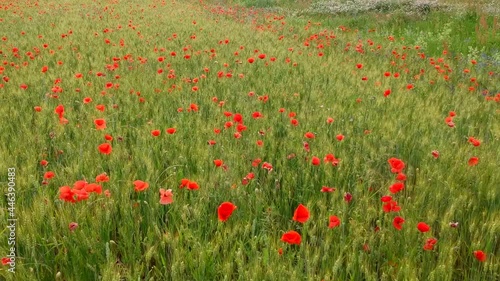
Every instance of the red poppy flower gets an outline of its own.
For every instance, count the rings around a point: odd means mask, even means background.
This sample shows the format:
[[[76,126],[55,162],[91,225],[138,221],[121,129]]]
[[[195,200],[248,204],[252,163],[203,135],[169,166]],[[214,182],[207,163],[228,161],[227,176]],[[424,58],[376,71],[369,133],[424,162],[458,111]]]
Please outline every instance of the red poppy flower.
[[[329,219],[329,228],[334,228],[340,226],[341,222],[339,218],[336,216],[330,216]]]
[[[237,209],[237,208],[233,203],[229,202],[223,202],[218,208],[218,219],[223,222],[227,221],[233,212],[233,211]]]
[[[60,119],[59,117],[59,122],[60,124],[65,125],[70,121],[66,119],[67,118],[62,117]]]
[[[405,174],[400,172],[396,177],[396,180],[401,181],[405,181],[407,177],[406,176]]]
[[[388,161],[391,167],[391,172],[394,173],[398,173],[403,172],[401,171],[405,168],[405,164],[402,160],[395,158],[390,158]]]
[[[304,150],[307,150],[305,151],[310,152],[310,147],[308,142],[303,142],[303,146]]]
[[[336,190],[336,188],[333,188],[324,186],[321,188],[321,192],[325,192],[324,193],[328,192],[332,192]]]
[[[437,242],[437,239],[435,238],[428,238],[426,241],[426,242],[423,247],[424,250],[433,250],[433,248]]]
[[[350,203],[352,201],[353,197],[351,193],[349,192],[345,192],[344,195],[344,201],[347,201],[345,202]]]
[[[97,176],[96,177],[96,182],[108,182],[109,180],[109,178],[106,173],[103,173]]]
[[[481,262],[485,262],[487,260],[487,256],[486,253],[481,250],[478,250],[474,251],[474,254],[475,258]]]
[[[80,190],[85,188],[85,187],[88,183],[84,180],[80,180],[75,182],[73,188],[76,190]]]
[[[102,130],[106,128],[106,121],[103,119],[95,119],[94,122],[95,125],[97,130]]]
[[[256,119],[264,117],[263,116],[261,112],[255,112],[252,114],[252,118]]]
[[[390,202],[392,199],[392,197],[388,195],[384,196],[382,196],[381,199],[382,202]]]
[[[334,122],[334,119],[332,117],[328,117],[326,121],[329,125],[330,124]]]
[[[152,136],[157,137],[161,134],[161,131],[157,129],[156,130],[152,130],[151,133]]]
[[[108,143],[104,143],[100,145],[99,144],[98,148],[100,152],[100,153],[105,154],[110,154],[112,152],[112,148],[110,144]]]
[[[199,109],[199,108],[197,104],[190,104],[190,110],[195,111],[193,112],[197,112]]]
[[[304,137],[310,139],[316,138],[315,137],[314,133],[310,132],[308,132],[304,134]]]
[[[309,211],[304,205],[300,204],[299,204],[294,213],[293,220],[302,223],[304,223],[309,219],[310,215]]]
[[[480,146],[481,142],[473,137],[469,137],[469,141],[468,139],[469,143],[470,143],[474,146],[476,146],[474,147]]]
[[[223,164],[223,160],[217,159],[215,160],[213,160],[214,165],[217,167],[221,167]]]
[[[79,225],[77,224],[79,223],[74,222],[70,222],[72,223],[69,223],[68,227],[71,232],[72,232],[77,229]]]
[[[383,211],[387,213],[392,211],[393,212],[399,212],[401,209],[401,207],[397,205],[397,202],[393,200],[390,200],[390,201],[383,205]]]
[[[105,138],[107,141],[112,141],[113,139],[113,137],[111,135],[107,134],[106,133]]]
[[[5,265],[3,266],[10,264],[11,261],[9,257],[4,257],[1,259],[2,265]]]
[[[312,165],[316,166],[320,165],[321,161],[320,158],[319,158],[315,156],[313,156],[311,161]]]
[[[246,130],[247,128],[246,126],[240,123],[236,126],[238,127],[236,128],[238,132],[242,132]]]
[[[85,184],[84,190],[89,193],[94,192],[98,194],[101,194],[102,192],[102,186],[95,183]]]
[[[44,174],[44,179],[51,179],[55,177],[55,173],[51,171],[49,171]]]
[[[326,163],[330,162],[333,166],[337,166],[339,163],[340,159],[334,158],[336,157],[332,154],[326,154],[324,158],[324,162]]]
[[[36,112],[41,112],[42,111],[42,107],[40,106],[35,106],[34,109]]]
[[[235,113],[233,117],[233,121],[238,123],[242,123],[243,121],[243,116],[239,113]]]
[[[187,186],[188,189],[191,190],[195,190],[199,189],[199,187],[198,183],[191,181],[190,181]]]
[[[424,233],[429,231],[430,230],[430,226],[423,222],[419,222],[417,225],[417,229],[421,232]]]
[[[190,180],[185,178],[183,179],[181,179],[181,183],[179,187],[180,188],[188,187],[188,186],[190,182]]]
[[[171,189],[168,189],[166,190],[162,188],[160,188],[160,204],[164,205],[171,204],[173,201],[173,194]]]
[[[80,201],[87,200],[89,197],[89,193],[84,189],[80,190],[73,190],[77,202]]]
[[[471,157],[468,161],[468,165],[470,166],[474,166],[478,164],[479,160],[479,158],[477,157]]]
[[[439,158],[440,154],[439,155],[439,151],[435,150],[431,152],[432,155],[435,159]]]
[[[299,233],[295,231],[289,231],[285,233],[284,233],[281,238],[281,241],[291,244],[293,244],[300,245],[301,241],[301,237]]]
[[[135,187],[136,188],[134,188],[136,192],[142,191],[146,190],[149,186],[150,185],[146,182],[139,180],[134,181],[133,183]]]
[[[83,103],[85,104],[89,104],[88,103],[92,102],[92,98],[88,97],[86,97],[83,99]]]
[[[176,132],[176,128],[168,128],[167,130],[166,128],[166,132],[169,134],[174,134]]]
[[[340,134],[339,133],[336,137],[336,138],[338,141],[342,141],[344,139],[344,135]]]
[[[255,60],[253,57],[251,57],[247,59],[248,63],[252,64]]]
[[[104,112],[105,108],[105,106],[101,104],[99,105],[98,106],[97,104],[96,109],[102,112]]]
[[[272,164],[268,163],[269,162],[265,162],[262,164],[262,168],[268,170],[268,172],[270,172],[274,169],[273,168]]]
[[[46,160],[41,160],[40,163],[40,165],[45,167],[46,166],[48,165],[48,161]]]
[[[74,203],[76,201],[74,197],[75,194],[72,189],[68,186],[64,186],[59,189],[59,197],[60,199],[65,201]]]
[[[402,229],[402,225],[405,221],[402,217],[396,216],[393,221],[393,225],[397,230],[401,230]]]
[[[397,182],[395,183],[389,187],[389,191],[394,194],[395,194],[399,192],[404,189],[404,183],[401,182]]]
[[[254,159],[252,162],[252,166],[254,167],[258,167],[259,165],[262,161],[259,157],[258,159]],[[264,168],[263,166],[262,168]]]
[[[64,106],[62,105],[58,105],[55,109],[54,113],[55,112],[57,115],[58,113],[59,118],[62,118],[64,113]]]

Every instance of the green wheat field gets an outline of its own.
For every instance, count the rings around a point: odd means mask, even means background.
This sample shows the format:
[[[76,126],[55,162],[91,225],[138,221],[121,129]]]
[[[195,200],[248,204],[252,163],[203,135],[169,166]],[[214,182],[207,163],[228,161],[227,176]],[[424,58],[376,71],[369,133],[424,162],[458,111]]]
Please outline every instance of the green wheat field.
[[[409,0],[333,1],[288,1],[73,0],[27,1],[0,1],[0,179],[3,195],[0,207],[0,280],[348,280],[500,280],[500,20],[494,6],[480,1],[417,1]]]

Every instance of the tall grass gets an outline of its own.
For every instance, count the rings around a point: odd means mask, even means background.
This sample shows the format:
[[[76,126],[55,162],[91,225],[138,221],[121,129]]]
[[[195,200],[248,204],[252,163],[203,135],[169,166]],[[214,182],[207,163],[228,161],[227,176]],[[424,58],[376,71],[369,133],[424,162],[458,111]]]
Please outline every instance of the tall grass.
[[[348,24],[331,26],[314,17],[287,17],[262,9],[176,1],[97,2],[63,0],[36,5],[31,2],[2,4],[0,17],[7,28],[1,31],[2,68],[0,142],[2,181],[6,193],[8,167],[16,167],[17,260],[15,274],[8,272],[9,264],[0,268],[0,276],[7,280],[415,280],[498,280],[500,216],[498,186],[499,143],[498,84],[500,67],[480,56],[474,60],[454,52],[454,44],[435,56],[399,37],[379,30],[362,31]],[[100,183],[103,193],[91,192],[86,200],[73,203],[60,199],[60,188],[82,180],[92,183],[104,172],[110,181]],[[388,162],[391,157],[404,161],[405,189],[393,195],[388,188],[397,181]],[[226,222],[219,221],[217,211],[222,202],[232,202],[237,208]],[[390,194],[402,210],[385,214],[381,197]],[[281,240],[283,234],[293,229],[303,237],[300,245],[290,245]],[[303,224],[292,219],[299,203],[310,211],[310,219]],[[173,204],[160,205],[160,188],[173,190]],[[9,214],[7,200],[2,200],[0,227],[6,226]],[[3,231],[0,253],[9,253],[8,230]],[[198,182],[200,189],[179,188],[183,179]],[[99,152],[98,145],[110,142],[113,151],[108,155]],[[337,166],[322,162],[327,153],[340,159]],[[136,179],[150,184],[144,191],[133,190]],[[65,126],[54,111],[59,104],[64,106]],[[339,227],[329,228],[329,217],[335,215],[342,221]],[[393,220],[397,215],[405,219],[401,230],[394,229]],[[430,237],[438,240],[432,250],[422,249]],[[93,120],[106,119],[106,129],[97,130]],[[417,228],[419,222],[427,223],[431,230],[422,234]],[[241,137],[237,138],[237,113],[242,115]],[[473,253],[480,250],[488,255],[483,263]],[[49,170],[56,174],[51,180],[43,177]],[[313,156],[321,159],[321,165],[312,165]],[[215,159],[222,159],[225,166],[214,166]],[[322,187],[334,187],[334,192],[321,192]],[[162,131],[158,137],[151,136],[154,129]],[[175,134],[166,133],[166,128],[176,128]],[[98,111],[95,105],[105,105],[105,111]],[[272,164],[272,170],[263,167],[264,162]],[[453,110],[455,117],[444,122]],[[316,138],[304,137],[310,131]],[[477,165],[469,161],[478,156]],[[259,111],[263,117],[252,118]],[[431,153],[439,150],[438,159]]]

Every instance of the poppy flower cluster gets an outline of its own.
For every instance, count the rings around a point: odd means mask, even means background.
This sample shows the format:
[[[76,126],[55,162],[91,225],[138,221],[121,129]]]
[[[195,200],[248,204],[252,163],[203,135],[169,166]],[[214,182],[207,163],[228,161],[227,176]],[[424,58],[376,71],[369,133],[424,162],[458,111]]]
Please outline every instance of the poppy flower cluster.
[[[393,194],[397,194],[404,189],[404,182],[406,179],[406,175],[402,173],[406,166],[404,162],[400,159],[394,157],[387,160],[389,164],[391,173],[397,174],[395,178],[397,182],[396,182],[389,187],[389,192]],[[380,198],[383,203],[383,211],[386,213],[394,212],[396,213],[401,210],[401,206],[398,205],[397,201],[393,199],[392,195],[385,195]],[[403,224],[405,221],[403,217],[397,216],[393,220],[393,227],[397,230],[402,230]]]
[[[340,159],[336,158],[333,154],[329,153],[328,155],[327,153],[323,159],[324,163],[331,163],[332,166],[338,166],[339,162],[340,164]]]
[[[255,178],[255,174],[251,172],[249,173],[243,178],[241,182],[243,184],[241,185],[245,185],[249,184],[250,180],[254,179]]]
[[[95,41],[113,53],[117,50],[126,56],[102,58],[100,69],[57,70],[64,62],[51,63],[41,57],[44,51],[52,55],[57,51],[45,49],[50,45],[44,44],[41,54],[37,47],[28,49],[25,65],[20,64],[23,52],[9,42],[6,45],[12,52],[3,50],[5,56],[3,66],[0,66],[1,83],[11,83],[5,86],[28,95],[33,90],[44,85],[34,87],[33,81],[19,81],[13,76],[16,72],[10,72],[9,67],[20,68],[34,65],[34,73],[46,79],[56,79],[52,85],[49,81],[45,97],[51,99],[45,104],[55,106],[54,113],[49,112],[49,116],[57,115],[60,124],[69,124],[65,116],[76,122],[58,129],[57,136],[67,136],[89,133],[102,134],[105,139],[91,145],[90,151],[102,156],[98,160],[113,161],[104,164],[104,167],[121,169],[116,166],[128,160],[133,167],[146,158],[146,167],[152,166],[151,173],[157,173],[160,181],[164,174],[162,165],[184,166],[171,175],[184,175],[188,170],[194,174],[188,176],[197,179],[206,178],[207,189],[197,195],[205,196],[214,190],[210,186],[231,186],[234,189],[241,178],[241,185],[246,187],[234,190],[223,190],[235,198],[245,198],[253,190],[248,185],[257,187],[255,190],[264,190],[263,196],[257,200],[269,200],[270,194],[280,196],[268,205],[268,214],[273,210],[288,210],[284,215],[290,226],[280,232],[282,243],[299,246],[310,232],[312,245],[318,233],[313,228],[316,208],[328,214],[318,220],[324,229],[319,231],[331,236],[350,234],[351,226],[361,230],[358,233],[365,235],[364,227],[379,231],[382,223],[391,229],[388,237],[385,229],[376,235],[397,239],[394,247],[402,246],[397,238],[411,231],[415,235],[404,238],[418,237],[418,244],[412,246],[431,252],[438,247],[438,239],[429,236],[433,233],[444,239],[446,232],[455,231],[458,223],[450,223],[450,228],[440,232],[432,223],[414,221],[408,213],[407,221],[402,217],[407,213],[402,211],[413,203],[411,210],[426,210],[422,200],[415,200],[420,191],[420,184],[408,184],[406,171],[409,179],[421,184],[402,159],[390,158],[388,161],[390,173],[387,170],[383,171],[391,175],[390,183],[378,182],[369,178],[375,169],[369,165],[376,149],[372,148],[375,138],[390,139],[390,142],[400,141],[400,136],[390,136],[391,130],[385,131],[380,129],[390,127],[390,123],[382,121],[382,126],[375,122],[379,112],[363,115],[363,112],[388,106],[381,111],[388,113],[386,117],[407,117],[399,112],[401,105],[407,106],[405,96],[412,96],[410,100],[417,103],[421,98],[414,98],[426,94],[424,79],[427,78],[428,68],[420,68],[416,63],[420,60],[426,61],[426,53],[406,51],[407,46],[399,46],[398,39],[392,36],[388,37],[392,51],[379,51],[383,49],[376,41],[364,40],[357,29],[354,34],[348,27],[341,26],[332,31],[308,21],[304,31],[288,27],[282,17],[266,14],[264,23],[257,18],[258,9],[231,9],[213,8],[213,12],[218,14],[216,22],[226,20],[218,15],[225,15],[236,20],[252,18],[251,26],[259,32],[271,32],[269,39],[279,35],[279,41],[295,45],[298,41],[300,45],[287,46],[277,53],[278,59],[266,51],[240,46],[238,50],[229,50],[239,38],[234,40],[224,39],[215,48],[205,45],[211,41],[201,42],[209,29],[210,34],[217,35],[218,29],[208,28],[201,18],[195,21],[186,21],[192,31],[178,30],[176,33],[164,37],[168,39],[161,42],[165,46],[157,46],[156,38],[164,35],[161,30],[155,36],[147,34],[148,28],[135,29],[134,20],[131,19],[128,26],[133,31],[134,37],[120,36],[117,31],[122,28],[106,28],[101,32],[95,32],[94,36],[102,38]],[[109,190],[102,191],[111,178],[104,172],[96,176],[94,182],[78,181],[71,185],[60,186],[58,194],[60,200],[72,203],[88,200],[103,193],[109,197]],[[196,181],[180,176],[179,190],[161,188],[152,193],[161,211],[173,211],[174,214],[180,210],[169,206],[174,203],[174,193],[194,191],[201,187]],[[440,156],[437,149],[426,155],[429,159],[420,159],[420,155],[409,151],[410,147],[399,146],[395,151],[411,158],[410,166],[421,165],[422,170],[430,159],[433,168],[441,164],[455,163],[447,148],[440,147],[445,153],[439,161],[429,157],[432,155],[437,160]],[[218,228],[238,221],[233,219],[240,215],[242,206],[228,197],[213,207],[213,218],[215,222],[215,208],[217,208]],[[433,89],[450,89],[451,83],[456,80],[446,63],[449,57],[445,54],[439,59],[430,58],[431,70],[442,74],[447,86],[437,85]],[[480,153],[481,140],[469,135],[483,130],[471,130],[465,135],[467,122],[474,119],[463,118],[464,128],[455,131],[465,149],[472,149]],[[348,65],[347,74],[337,70],[326,80],[321,71],[311,75],[306,70],[311,67],[295,68],[300,63],[312,62],[320,70],[334,61],[340,68],[344,64]],[[143,94],[135,89],[130,90],[130,95],[122,95],[123,86],[134,80],[126,80],[131,72],[154,74],[146,85],[137,82]],[[127,179],[128,185],[134,197],[148,200],[152,186],[144,179]],[[51,169],[70,162],[53,159],[52,145],[71,150],[71,144],[66,146],[66,140],[55,139],[42,157],[51,161]],[[472,70],[459,74],[464,76],[470,72],[478,76],[470,78],[471,85],[458,85],[457,92],[468,87],[472,93],[482,84],[475,82],[483,77],[477,68],[484,67],[476,62],[472,62]],[[45,185],[61,176],[60,172],[47,171],[48,160],[40,160],[40,174]],[[328,92],[327,81],[344,81],[346,84],[356,83],[338,91],[346,90],[345,96],[330,97],[336,94]],[[162,153],[141,153],[142,145],[134,146],[134,139],[146,136],[147,142]],[[66,230],[78,235],[88,226],[81,219],[82,229],[77,222],[63,224]],[[196,137],[203,136],[208,144],[200,149],[209,152],[200,154],[189,146],[198,144]],[[381,63],[388,57],[387,67],[381,71],[369,60],[371,51]],[[132,128],[133,132],[122,132],[131,138],[124,142],[122,136],[113,137],[109,131],[117,127],[120,131]],[[469,258],[485,263],[488,254],[480,250],[473,251]],[[174,141],[179,135],[176,131],[190,133],[192,140],[179,145]],[[315,77],[310,82],[319,81],[320,83],[310,83],[314,88],[293,79],[293,75],[302,74],[304,77]],[[264,89],[262,81],[281,86],[284,84],[284,89],[277,88],[268,93],[258,93]],[[397,101],[381,97],[394,96],[393,91],[406,89],[409,94],[418,90],[415,95],[399,95]],[[116,103],[111,110],[110,102],[124,102],[122,106],[128,114],[117,113],[108,115],[108,112],[118,108]],[[462,163],[467,162],[470,167],[480,164],[478,156],[462,158]],[[444,120],[446,125],[453,128],[455,125],[454,118],[457,116],[452,110]],[[296,198],[287,198],[295,204],[275,207],[275,203],[284,202],[281,197],[293,194]],[[354,160],[342,162],[346,167],[323,169],[322,164],[338,167],[344,154]],[[367,242],[371,237],[358,237],[365,253],[371,253]],[[153,124],[160,124],[166,120],[179,127],[151,127]],[[231,78],[237,76],[251,80],[248,84],[238,84]],[[42,106],[31,107],[36,118],[43,116]],[[180,198],[179,200],[203,200],[194,193]],[[70,44],[76,56],[86,53],[80,50],[78,44]],[[360,141],[364,129],[364,135],[372,133],[362,126],[373,126],[373,134]],[[143,40],[154,50],[135,48]],[[366,171],[357,171],[358,163],[366,158],[370,158],[366,165],[360,165]],[[84,103],[82,105],[68,108],[54,100],[60,98],[67,105]],[[76,86],[68,92],[68,84],[61,81],[66,77]],[[433,109],[442,107],[434,104],[438,98],[433,96],[428,101]],[[337,33],[346,33],[350,39],[335,40]],[[440,133],[427,142],[440,145]],[[248,165],[251,161],[252,167],[238,167],[235,158]],[[380,256],[392,258],[379,250],[373,249]],[[423,177],[425,181],[435,175],[430,172]],[[66,48],[68,45],[62,41],[58,50]],[[286,69],[271,69],[281,63]],[[486,165],[492,162],[485,158],[480,165]],[[137,118],[130,125],[125,118]],[[300,186],[290,187],[296,178]],[[183,205],[193,205],[200,202],[182,202]],[[450,243],[440,242],[439,248],[443,248]],[[64,34],[57,39],[67,38],[71,31]],[[343,56],[339,61],[328,55]],[[484,142],[491,142],[492,138],[484,136]],[[378,91],[371,88],[372,78]],[[492,74],[487,78],[492,80],[499,75]],[[390,146],[383,153],[393,153]],[[290,175],[290,171],[300,170],[300,173]],[[307,130],[298,130],[298,126],[306,126]],[[421,220],[426,220],[424,214],[418,214]],[[405,125],[400,133],[408,133]],[[168,159],[160,159],[166,151]],[[374,212],[369,204],[374,203],[376,207]],[[344,104],[343,97],[353,105]],[[369,98],[374,92],[381,95]],[[338,114],[338,121],[335,123],[333,117]],[[270,44],[259,44],[270,49]],[[164,109],[167,114],[156,114]],[[112,117],[113,126],[107,127]],[[332,146],[336,155],[329,153]],[[377,185],[382,184],[382,195]],[[405,224],[412,226],[402,231]],[[238,75],[236,71],[249,71]],[[359,110],[358,113],[347,112],[350,110]],[[120,152],[112,155],[113,149]],[[310,211],[305,205],[315,208]],[[136,135],[135,129],[143,134]],[[290,91],[304,91],[299,94]],[[164,15],[158,14],[159,21]],[[219,50],[229,50],[226,54]],[[285,124],[273,123],[277,120]],[[212,173],[204,176],[199,173]],[[227,164],[232,165],[229,172]],[[254,88],[246,89],[250,84]],[[85,173],[88,168],[85,167],[82,172]],[[385,216],[381,219],[373,216]],[[392,267],[392,261],[386,261]],[[244,16],[238,14],[243,10]],[[266,78],[257,76],[265,74]],[[227,155],[236,152],[238,155]],[[360,89],[357,92],[350,89]],[[300,204],[298,202],[313,202]],[[275,216],[270,216],[274,222]],[[279,253],[284,253],[281,247]],[[432,80],[431,83],[440,83]],[[378,209],[380,203],[382,210]]]
[[[404,185],[403,181],[407,180],[406,179],[406,175],[402,173],[403,169],[405,168],[405,164],[402,160],[395,158],[390,158],[388,161],[391,167],[391,172],[393,173],[397,173],[396,180],[398,181],[389,187],[389,191],[394,194],[398,193],[404,189]]]
[[[445,122],[448,126],[452,128],[455,127],[455,122],[454,124],[453,120],[456,115],[457,114],[453,111],[450,111],[448,116],[445,118]]]
[[[64,186],[60,187],[59,192],[59,199],[68,202],[73,203],[89,199],[90,193],[102,194],[102,186],[96,183],[89,183],[84,180],[79,180],[74,183],[72,187],[68,186]],[[95,178],[101,180],[98,182],[104,182],[110,179],[104,173]],[[109,191],[105,190],[106,195]]]
[[[64,117],[65,109],[63,105],[61,104],[57,106],[54,111],[58,116],[59,120],[59,123],[64,125],[68,123],[68,120]]]
[[[394,212],[398,212],[402,209],[401,208],[395,200],[393,200],[392,196],[386,195],[387,196],[382,196],[381,201],[384,202],[383,206],[383,210],[385,213]]]
[[[181,180],[181,184],[180,184],[179,188],[186,188],[190,190],[195,190],[199,189],[199,186],[197,182],[196,182],[185,178]]]

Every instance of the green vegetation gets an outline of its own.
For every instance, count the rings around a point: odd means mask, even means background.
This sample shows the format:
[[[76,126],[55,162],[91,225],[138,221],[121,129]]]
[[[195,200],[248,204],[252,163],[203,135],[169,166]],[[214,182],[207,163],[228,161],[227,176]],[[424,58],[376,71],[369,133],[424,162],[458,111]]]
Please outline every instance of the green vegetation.
[[[309,9],[316,3],[296,1],[286,10],[287,1],[258,1],[263,8],[249,8],[233,2],[173,1],[57,1],[46,3],[17,2],[1,3],[0,18],[4,28],[0,33],[0,81],[1,181],[5,197],[0,206],[0,258],[10,255],[8,218],[17,218],[15,236],[15,274],[5,258],[0,268],[1,280],[485,280],[500,280],[500,196],[499,192],[500,136],[500,81],[498,18],[479,10],[453,14],[442,10],[410,15],[401,10],[376,11],[348,14],[315,14]],[[15,192],[15,210],[8,198]]]

